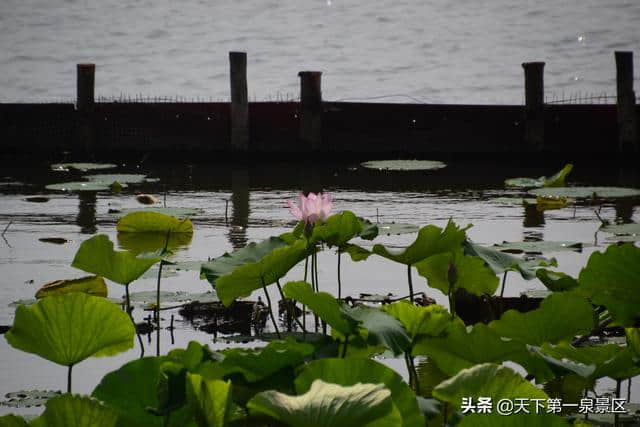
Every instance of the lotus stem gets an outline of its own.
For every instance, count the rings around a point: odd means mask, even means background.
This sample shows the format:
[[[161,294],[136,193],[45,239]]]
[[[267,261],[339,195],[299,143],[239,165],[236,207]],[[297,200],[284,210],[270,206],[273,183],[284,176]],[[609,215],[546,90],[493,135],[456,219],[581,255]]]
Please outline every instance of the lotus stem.
[[[266,297],[269,309],[269,313],[275,330],[279,340],[281,337],[277,324],[275,317],[274,318],[271,302],[271,300],[266,287],[263,276],[261,276],[261,280],[263,289]]]
[[[311,274],[312,288],[316,293],[317,291],[317,285],[316,281],[317,277],[315,273],[316,263],[316,254],[314,249],[314,253],[311,256]],[[314,311],[314,329],[315,333],[318,333],[319,325],[319,319],[316,313]]]
[[[72,372],[73,364],[72,364],[68,366],[68,373],[67,378],[68,376],[67,387],[67,393],[71,393],[72,389]]]
[[[338,289],[338,299],[341,299],[341,252],[342,251],[338,250],[338,258],[337,269]]]
[[[627,402],[630,402],[631,398],[631,392],[632,378],[628,378],[627,391]]]
[[[295,315],[295,303],[294,303],[287,307],[288,310],[291,307],[293,309],[293,313],[290,313],[293,319],[298,325],[298,326],[302,328],[303,332],[307,333],[306,332],[306,331],[303,324],[301,324],[299,319]],[[279,280],[277,280],[276,283],[282,300],[285,301],[287,300],[283,293]]]
[[[501,290],[500,295],[501,299],[502,298],[504,293],[506,281],[507,275],[507,271],[505,271],[503,277]]]
[[[348,344],[349,334],[346,334],[345,336],[345,340],[343,350],[341,357],[342,358],[344,359],[346,357],[347,349]]]
[[[410,361],[409,362],[409,357],[408,353],[405,352],[404,356],[407,369],[407,371],[409,379],[409,384],[410,388],[415,388],[414,383],[415,385],[413,373]]]
[[[138,332],[136,324],[132,315],[132,312],[130,304],[129,287],[129,283],[125,284],[126,300],[126,311],[130,318],[137,336],[141,351],[141,353],[140,358],[144,357],[144,345],[142,341],[142,339],[139,332]]]
[[[160,356],[160,300],[161,280],[162,270],[164,261],[162,258],[160,261],[157,282],[156,307],[155,313],[156,319],[156,350],[157,356]],[[171,230],[167,230],[166,238],[164,247],[161,253],[163,256],[167,251]],[[166,188],[165,190],[165,208],[166,206]]]
[[[572,345],[576,348],[588,340],[590,336],[595,336],[600,334],[613,320],[611,317],[607,317],[607,318],[600,322],[598,326],[589,333],[582,336],[572,341]]]
[[[411,265],[408,265],[407,268],[408,281],[410,297],[411,304],[415,303],[414,302],[414,296],[412,280],[411,267]]]
[[[302,315],[303,317],[302,321],[304,334],[306,334],[306,305],[302,304],[302,311],[303,311]],[[304,276],[304,281],[307,282],[308,270],[308,263],[309,259],[308,255],[305,259]]]

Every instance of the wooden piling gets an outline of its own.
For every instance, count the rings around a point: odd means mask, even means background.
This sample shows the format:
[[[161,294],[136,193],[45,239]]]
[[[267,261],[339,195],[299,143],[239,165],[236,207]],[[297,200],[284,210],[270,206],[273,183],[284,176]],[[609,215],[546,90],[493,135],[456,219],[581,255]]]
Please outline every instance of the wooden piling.
[[[246,152],[249,148],[249,121],[248,98],[247,75],[247,56],[246,52],[229,52],[230,70],[231,98],[231,150],[239,152]]]
[[[305,147],[302,151],[317,151],[321,149],[322,141],[322,115],[321,72],[313,71],[302,71],[298,73],[301,81],[299,119],[299,136]]]
[[[615,51],[616,68],[617,98],[618,149],[621,152],[636,152],[640,151],[640,146],[638,134],[638,122],[636,114],[635,93],[633,89],[633,52],[629,51]]]
[[[525,133],[524,137],[527,148],[534,150],[541,150],[545,148],[544,139],[544,70],[545,62],[530,62],[522,64],[525,75]]]
[[[77,121],[76,130],[77,146],[84,146],[87,155],[91,155],[95,144],[95,130],[93,124],[93,117],[95,98],[95,64],[77,64],[77,97],[76,101]]]

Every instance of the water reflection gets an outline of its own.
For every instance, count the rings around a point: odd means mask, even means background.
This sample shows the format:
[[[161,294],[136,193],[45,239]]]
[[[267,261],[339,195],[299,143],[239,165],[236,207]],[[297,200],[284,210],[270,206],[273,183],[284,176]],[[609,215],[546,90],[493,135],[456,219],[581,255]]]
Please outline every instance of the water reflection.
[[[632,219],[634,211],[634,202],[629,200],[620,200],[616,202],[615,207],[616,218],[615,221],[617,223],[623,223],[625,224],[634,222]]]
[[[229,241],[234,250],[242,248],[248,243],[247,230],[250,212],[249,200],[250,196],[249,190],[250,182],[249,172],[247,167],[238,167],[232,169],[231,174],[232,179],[231,186],[232,193],[231,197],[232,211],[231,223],[227,235]]]
[[[524,204],[524,216],[523,227],[527,228],[543,226],[545,224],[544,211],[538,209],[536,204]]]
[[[79,205],[79,211],[76,220],[76,224],[81,228],[80,233],[85,234],[93,234],[97,233],[96,208],[97,193],[93,191],[78,191]]]

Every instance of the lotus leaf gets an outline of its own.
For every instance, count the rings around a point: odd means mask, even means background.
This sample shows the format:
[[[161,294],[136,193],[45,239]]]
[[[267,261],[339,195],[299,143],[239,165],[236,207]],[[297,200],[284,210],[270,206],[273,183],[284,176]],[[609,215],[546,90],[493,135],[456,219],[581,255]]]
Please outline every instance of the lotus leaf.
[[[578,281],[574,278],[562,272],[557,272],[542,268],[536,270],[536,277],[550,290],[554,292],[559,292],[573,289],[579,285]]]
[[[431,359],[427,358],[421,361],[416,368],[417,380],[419,385],[420,395],[428,397],[432,397],[432,392],[435,387],[442,382],[450,377],[440,370],[434,362]]]
[[[117,224],[117,231],[120,233],[137,233],[158,232],[165,233],[169,230],[172,234],[185,233],[193,233],[193,225],[189,219],[181,220],[175,217],[155,212],[150,212],[145,211],[130,213],[120,219]]]
[[[365,168],[372,169],[396,171],[418,171],[435,170],[445,168],[446,164],[440,161],[424,160],[381,160],[379,161],[369,161],[361,163],[361,166]]]
[[[377,224],[379,235],[398,235],[416,233],[421,229],[417,226],[412,224],[400,223],[395,223],[381,223]]]
[[[59,395],[62,392],[58,391],[32,390],[24,390],[16,392],[10,392],[5,395],[6,400],[0,401],[0,405],[17,408],[37,406],[42,406],[51,398]]]
[[[536,207],[537,211],[541,212],[547,210],[551,210],[562,209],[568,205],[569,201],[566,197],[550,197],[538,196],[536,199]],[[525,200],[524,205],[528,204]]]
[[[437,336],[441,334],[449,324],[451,320],[451,316],[445,307],[433,304],[426,307],[419,307],[412,304],[407,301],[400,301],[392,304],[384,305],[382,309],[393,316],[401,322],[408,333],[412,341],[422,335]]]
[[[521,242],[503,242],[492,247],[502,251],[508,250],[537,253],[551,252],[570,251],[581,252],[583,248],[583,244],[579,242],[543,241],[525,241]]]
[[[197,216],[205,213],[205,210],[200,208],[170,207],[139,207],[137,208],[125,208],[117,210],[111,213],[121,216],[136,212],[153,212],[180,218]]]
[[[30,307],[19,306],[16,312],[13,328],[5,334],[7,341],[14,347],[27,352],[36,354],[44,358],[64,366],[71,366],[89,357],[111,356],[127,350],[133,346],[133,338],[135,331],[126,313],[107,300],[82,293],[72,293],[45,298]]]
[[[414,264],[420,275],[426,278],[429,286],[435,288],[448,295],[450,290],[449,276],[448,274],[450,265],[455,265],[457,272],[457,280],[455,283],[455,288],[463,288],[472,293],[477,295],[488,294],[493,294],[498,287],[499,281],[497,277],[491,269],[485,265],[484,260],[479,257],[462,255],[462,249],[458,249],[456,254],[449,252],[439,253]]]
[[[413,355],[425,355],[432,359],[440,370],[447,375],[452,376],[462,370],[477,364],[486,362],[499,363],[506,361],[512,361],[521,365],[540,382],[552,378],[553,374],[544,362],[529,353],[525,344],[513,340],[505,341],[494,331],[485,325],[480,323],[474,325],[467,330],[462,320],[457,319],[452,322],[443,335],[437,337],[423,336],[419,338],[413,348]]]
[[[111,191],[111,184],[114,182],[108,183],[99,182],[83,181],[78,182],[69,182],[53,184],[48,184],[45,188],[49,190],[70,191]],[[121,184],[121,187],[126,187],[126,184]]]
[[[51,169],[55,171],[67,171],[70,169],[76,170],[82,172],[86,172],[90,170],[95,170],[116,168],[118,166],[114,164],[104,163],[59,163],[57,164],[52,164]]]
[[[231,393],[232,386],[230,381],[212,380],[206,379],[199,375],[187,373],[186,378],[186,382],[187,398],[194,410],[196,421],[199,427],[225,427],[228,423],[231,417],[232,404]]]
[[[290,269],[309,255],[309,248],[304,240],[296,240],[292,244],[276,248],[268,253],[257,262],[247,263],[236,268],[231,272],[218,278],[215,282],[218,295],[224,305],[229,306],[236,298],[249,296],[255,290],[273,283],[285,276]],[[211,267],[205,264],[202,268],[206,275],[211,271]]]
[[[201,275],[205,275],[208,281],[215,287],[218,278],[230,273],[236,268],[246,264],[255,263],[259,261],[274,250],[287,245],[287,242],[281,237],[271,237],[258,243],[252,242],[242,248],[231,253],[226,253],[221,256],[203,264],[201,268]]]
[[[161,257],[139,258],[128,252],[118,251],[114,251],[113,244],[106,235],[96,235],[82,243],[73,260],[72,266],[88,272],[96,274],[123,285],[127,285],[138,278],[155,263],[160,261]]]
[[[405,352],[409,348],[410,340],[402,324],[395,318],[389,314],[376,308],[372,308],[364,306],[359,306],[352,308],[345,305],[341,308],[349,317],[357,321],[361,322],[361,326],[367,330],[366,339],[368,345],[375,347],[382,346],[391,351],[395,357]]]
[[[360,235],[363,230],[363,220],[358,218],[351,211],[344,211],[340,213],[330,216],[325,223],[314,226],[310,238],[310,242],[323,242],[330,246],[334,246],[340,248],[344,246],[348,241],[355,237]]]
[[[103,405],[98,401],[89,397],[69,394],[65,394],[51,399],[46,403],[46,408],[42,415],[34,420],[30,425],[37,427],[116,427],[118,420],[118,414],[113,410]]]
[[[600,227],[599,231],[616,234],[610,239],[623,238],[629,238],[629,241],[635,241],[640,240],[640,224],[636,223],[629,223],[627,224],[611,224]]]
[[[35,297],[39,299],[50,296],[73,292],[83,292],[90,295],[105,297],[108,295],[108,290],[103,278],[98,276],[87,276],[79,279],[58,280],[45,284],[36,292]]]
[[[636,197],[640,196],[640,189],[617,187],[557,187],[555,188],[541,188],[529,190],[529,193],[537,196],[552,197],[590,198],[613,198]]]
[[[640,367],[636,366],[631,349],[614,344],[601,345],[597,346],[575,347],[565,341],[555,345],[546,343],[540,347],[530,347],[530,351],[541,356],[549,363],[585,378],[595,380],[604,377],[610,377],[614,379],[626,379],[640,374]]]
[[[614,320],[625,326],[631,326],[640,315],[640,262],[640,249],[629,242],[621,246],[611,245],[603,252],[594,252],[590,257],[585,268],[581,270],[578,280],[580,286],[575,290],[588,298],[594,303],[604,305],[609,311]]]
[[[295,389],[298,394],[304,393],[310,389],[314,381],[318,379],[343,386],[352,386],[356,384],[365,382],[383,384],[391,391],[391,398],[394,407],[391,413],[370,426],[378,427],[421,426],[426,423],[418,407],[415,395],[399,374],[390,368],[378,362],[363,358],[348,358],[344,359],[328,358],[312,361],[304,367],[295,381]]]
[[[464,245],[464,253],[467,255],[477,256],[483,259],[495,274],[501,274],[507,271],[517,271],[526,280],[531,280],[536,277],[535,268],[541,266],[556,265],[555,259],[537,258],[530,260],[524,259],[508,254],[496,249],[496,246],[492,247],[485,247],[474,243],[467,239]]]
[[[551,187],[558,187],[564,185],[566,176],[571,172],[573,165],[571,164],[566,164],[560,171],[548,178],[544,176],[537,178],[513,178],[505,180],[505,185],[509,187],[526,188]]]
[[[512,206],[513,205],[520,206],[524,204],[537,204],[537,198],[507,197],[498,197],[491,199],[486,202]]]
[[[290,337],[286,340],[271,341],[266,347],[255,350],[244,349],[240,348],[228,349],[221,352],[224,357],[220,364],[224,377],[237,373],[242,375],[249,382],[256,382],[266,378],[285,368],[292,367],[296,367],[304,362],[305,358],[311,355],[315,350],[314,346],[308,343],[301,342],[297,342]]]
[[[169,359],[165,357],[145,357],[128,363],[122,366],[117,370],[109,373],[103,377],[101,381],[93,391],[92,396],[102,401],[119,414],[119,427],[132,426],[154,426],[161,427],[166,426],[164,418],[151,413],[146,409],[159,407],[159,397],[157,391],[157,387],[160,380],[161,370],[161,364]],[[187,405],[171,414],[168,425],[172,427],[184,427],[192,417]]]
[[[136,184],[146,182],[153,182],[145,177],[147,175],[139,174],[95,174],[93,175],[86,175],[84,178],[92,182],[105,184],[109,185],[114,182],[117,182],[121,184]]]
[[[170,233],[168,241],[166,232],[137,232],[133,233],[125,232],[117,234],[118,245],[123,249],[127,250],[137,256],[143,253],[149,253],[164,249],[166,244],[167,252],[172,253],[178,250],[189,246],[194,235],[190,232]]]
[[[171,304],[173,305],[196,301],[202,303],[219,302],[215,291],[211,291],[197,294],[178,291],[160,291],[160,298],[161,304]],[[157,292],[155,291],[143,291],[139,292],[130,293],[130,303],[147,306],[156,304]]]
[[[386,416],[392,409],[390,391],[380,384],[363,384],[359,383],[352,386],[342,386],[335,384],[326,383],[318,379],[305,394],[298,396],[291,396],[271,390],[259,393],[250,400],[247,405],[253,412],[266,415],[291,426],[327,427],[341,425],[369,425],[376,420]]]
[[[626,328],[625,331],[628,346],[631,350],[635,358],[640,359],[640,328]]]
[[[11,414],[9,414],[4,416],[0,417],[0,427],[28,427],[28,424],[24,418]]]
[[[559,293],[551,295],[543,300],[538,309],[525,313],[521,313],[515,310],[510,310],[504,313],[501,318],[490,323],[489,327],[503,337],[534,345],[541,345],[546,342],[555,343],[559,341],[572,338],[576,335],[588,333],[595,327],[594,311],[590,303],[585,299],[577,295],[569,293]]]
[[[466,237],[465,231],[472,225],[460,229],[453,221],[449,221],[444,230],[434,225],[427,225],[419,230],[417,238],[413,243],[403,250],[399,252],[389,250],[382,245],[378,244],[373,246],[372,251],[374,253],[402,264],[411,265],[438,253],[455,251],[460,248]]]

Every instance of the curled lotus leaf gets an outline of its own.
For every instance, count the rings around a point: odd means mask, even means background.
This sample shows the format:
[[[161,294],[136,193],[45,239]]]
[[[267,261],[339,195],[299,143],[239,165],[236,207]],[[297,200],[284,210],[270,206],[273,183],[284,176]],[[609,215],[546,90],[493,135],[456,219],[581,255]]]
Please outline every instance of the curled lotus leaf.
[[[86,396],[64,394],[48,400],[45,410],[41,416],[33,421],[31,425],[37,427],[115,427],[118,420],[118,414],[112,409],[105,406],[97,400]]]
[[[102,297],[108,297],[108,289],[103,278],[98,276],[88,276],[76,279],[58,280],[50,282],[44,285],[36,292],[35,297],[38,299],[50,296],[73,292],[83,292],[87,294]]]
[[[142,211],[128,213],[118,221],[116,228],[119,233],[154,233],[152,232],[162,233],[171,232],[171,234],[187,233],[193,233],[193,226],[190,220],[187,218],[181,220],[175,217],[156,212]]]

